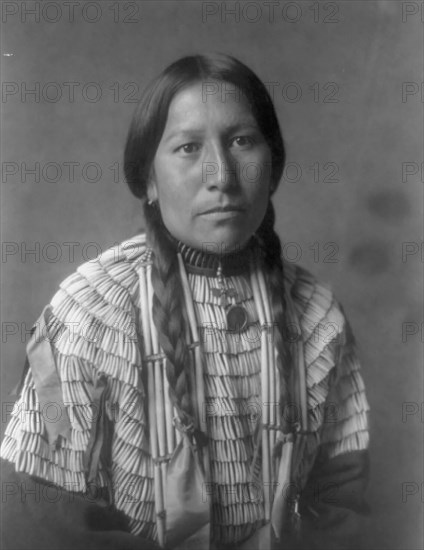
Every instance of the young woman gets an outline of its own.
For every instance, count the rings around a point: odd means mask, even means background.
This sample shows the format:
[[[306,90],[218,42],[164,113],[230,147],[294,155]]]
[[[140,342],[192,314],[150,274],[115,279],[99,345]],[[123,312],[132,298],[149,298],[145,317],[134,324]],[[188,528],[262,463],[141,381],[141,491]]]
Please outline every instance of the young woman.
[[[28,363],[20,394],[2,446],[8,485],[3,523],[7,548],[204,548],[344,548],[354,544],[356,517],[364,510],[363,493],[367,478],[368,406],[348,324],[332,293],[301,268],[282,262],[280,241],[274,230],[272,196],[278,186],[286,155],[275,111],[265,86],[248,67],[226,55],[184,57],[167,68],[149,87],[135,112],[125,148],[125,172],[130,188],[143,205],[147,232],[106,252],[66,279],[36,324],[28,348]],[[29,487],[40,497],[32,500]]]

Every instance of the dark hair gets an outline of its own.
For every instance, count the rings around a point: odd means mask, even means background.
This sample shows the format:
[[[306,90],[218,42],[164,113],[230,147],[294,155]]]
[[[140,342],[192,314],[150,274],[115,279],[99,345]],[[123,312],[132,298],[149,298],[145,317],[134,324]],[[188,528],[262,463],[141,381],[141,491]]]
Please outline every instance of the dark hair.
[[[147,187],[152,163],[166,124],[169,107],[172,100],[179,91],[196,82],[211,83],[211,81],[227,82],[235,86],[248,101],[261,131],[271,151],[272,170],[271,175],[271,190],[275,191],[281,177],[285,159],[284,145],[278,121],[272,101],[264,84],[247,66],[231,56],[220,54],[198,55],[181,58],[169,66],[154,80],[146,90],[134,114],[127,138],[124,156],[124,169],[127,182],[133,194],[139,198],[146,199]]]
[[[124,168],[127,182],[133,194],[142,200],[145,213],[147,241],[152,250],[152,284],[154,292],[152,314],[161,346],[167,358],[167,374],[170,397],[183,423],[187,425],[192,424],[198,429],[194,422],[193,405],[191,401],[188,372],[190,357],[185,340],[186,317],[175,245],[171,240],[162,222],[159,208],[148,204],[147,191],[153,160],[165,127],[171,101],[180,90],[199,81],[206,83],[219,82],[232,84],[247,99],[261,131],[271,151],[271,192],[276,190],[284,168],[285,156],[284,144],[273,104],[265,85],[249,68],[231,56],[219,54],[184,57],[170,65],[147,88],[134,114],[127,138],[124,157]],[[289,353],[284,343],[283,335],[287,321],[285,317],[283,271],[280,240],[274,230],[274,209],[270,199],[268,208],[257,235],[264,251],[265,263],[276,330],[274,331],[275,343],[278,353],[281,384],[281,403],[286,403],[288,379]]]

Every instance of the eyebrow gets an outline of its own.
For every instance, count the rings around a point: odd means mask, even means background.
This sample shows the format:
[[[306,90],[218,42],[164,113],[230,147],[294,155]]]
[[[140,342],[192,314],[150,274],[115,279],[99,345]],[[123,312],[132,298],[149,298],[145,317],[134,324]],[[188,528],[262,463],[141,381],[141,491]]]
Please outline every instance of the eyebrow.
[[[192,127],[188,127],[186,128],[182,127],[178,128],[172,132],[166,137],[165,142],[166,143],[172,140],[177,137],[180,138],[191,137],[204,134],[204,128]],[[240,130],[249,128],[257,131],[260,130],[258,124],[254,121],[250,120],[246,120],[230,125],[226,126],[224,130],[224,134],[228,135]]]

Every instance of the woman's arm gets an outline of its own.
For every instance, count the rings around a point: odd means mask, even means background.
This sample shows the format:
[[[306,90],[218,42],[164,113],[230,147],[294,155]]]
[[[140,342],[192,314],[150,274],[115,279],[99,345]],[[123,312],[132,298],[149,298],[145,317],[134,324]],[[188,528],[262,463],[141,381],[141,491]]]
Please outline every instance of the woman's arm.
[[[358,550],[359,546],[358,538],[361,530],[362,515],[368,512],[368,508],[364,498],[364,492],[367,484],[368,472],[368,451],[354,451],[337,456],[329,460],[317,460],[311,473],[301,498],[300,511],[302,519],[301,539],[297,548],[308,550]]]
[[[324,423],[321,432],[321,444],[313,467],[301,496],[300,509],[302,520],[302,534],[299,548],[307,550],[336,550],[357,549],[362,517],[368,510],[364,497],[369,471],[368,440],[368,404],[366,398],[358,360],[356,356],[353,336],[347,321],[337,338],[335,366],[330,377],[330,388],[325,407]]]
[[[28,360],[20,394],[7,427],[0,455],[5,459],[3,470],[3,511],[2,520],[4,547],[19,550],[23,548],[107,548],[119,550],[123,548],[155,548],[154,544],[129,532],[141,532],[136,520],[144,506],[149,506],[149,491],[140,492],[151,483],[146,470],[122,463],[123,444],[129,439],[137,443],[137,458],[143,454],[144,392],[142,385],[139,343],[135,330],[136,314],[132,293],[138,276],[133,265],[143,253],[143,247],[137,246],[136,254],[129,247],[109,250],[95,261],[85,264],[62,283],[60,289],[34,326],[34,332],[27,346]],[[139,493],[132,490],[134,480],[138,481]],[[103,496],[108,497],[113,506],[108,506]],[[120,479],[111,475],[112,466],[114,474],[121,474]],[[124,480],[122,476],[122,465],[126,467]],[[117,510],[125,509],[125,515]]]
[[[101,498],[101,490],[96,497],[71,492],[40,479],[21,473],[17,473],[12,463],[2,460],[1,465],[2,491],[1,526],[1,548],[5,550],[155,550],[159,548],[154,543],[129,533],[125,515],[106,505]]]

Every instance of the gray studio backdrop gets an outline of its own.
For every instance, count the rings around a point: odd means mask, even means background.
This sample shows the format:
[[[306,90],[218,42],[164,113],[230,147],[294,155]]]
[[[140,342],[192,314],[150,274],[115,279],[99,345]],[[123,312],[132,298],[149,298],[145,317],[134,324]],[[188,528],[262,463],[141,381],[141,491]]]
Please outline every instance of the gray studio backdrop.
[[[333,286],[351,321],[357,338],[372,414],[372,474],[368,497],[372,512],[364,533],[364,548],[393,549],[420,549],[422,537],[422,294],[422,120],[422,3],[397,1],[273,2],[75,2],[3,2],[2,75],[2,232],[3,299],[2,304],[2,433],[9,415],[9,391],[18,380],[24,361],[29,329],[64,277],[99,251],[135,234],[143,224],[138,203],[130,194],[123,180],[122,157],[124,140],[136,100],[146,83],[173,59],[192,52],[217,51],[232,53],[253,68],[271,89],[288,149],[288,165],[275,200],[285,259],[299,263]]]

